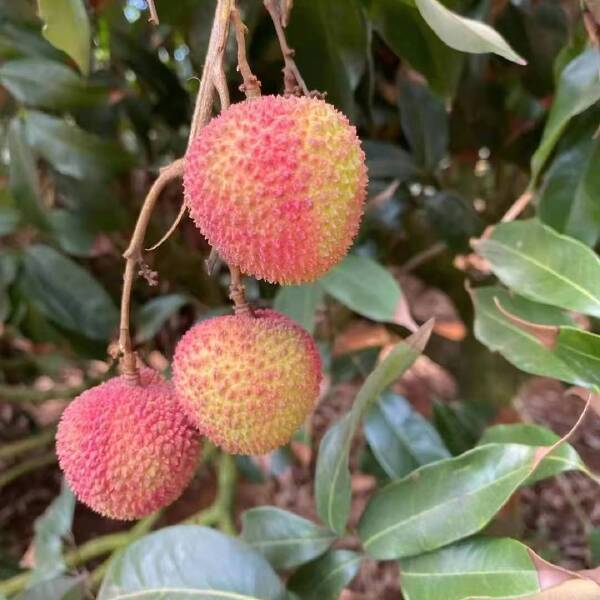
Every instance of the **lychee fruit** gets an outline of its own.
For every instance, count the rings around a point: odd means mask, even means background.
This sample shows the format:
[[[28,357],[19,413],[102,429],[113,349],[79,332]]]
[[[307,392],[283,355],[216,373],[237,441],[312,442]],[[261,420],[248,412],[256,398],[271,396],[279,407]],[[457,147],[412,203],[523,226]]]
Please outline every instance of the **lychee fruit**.
[[[288,284],[309,282],[319,278],[345,256],[357,232],[363,209],[367,178],[364,154],[354,128],[342,114],[323,100],[305,97],[264,96],[233,105],[202,130],[187,151],[184,177],[185,199],[191,215],[201,232],[227,262],[240,268],[244,273],[273,282]]]
[[[71,488],[78,499],[100,514],[115,519],[128,520],[140,518],[174,501],[188,484],[197,466],[200,448],[198,433],[190,423],[177,402],[172,384],[166,381],[156,372],[144,367],[140,373],[140,384],[133,385],[123,376],[115,377],[100,385],[85,391],[68,406],[61,417],[56,437],[56,446],[59,463]]]
[[[173,378],[179,399],[187,414],[205,436],[230,454],[259,455],[267,453],[288,442],[316,404],[321,378],[321,361],[317,347],[308,332],[284,315],[270,310],[256,310],[253,315],[222,316],[201,322],[187,332],[177,345],[173,365]]]

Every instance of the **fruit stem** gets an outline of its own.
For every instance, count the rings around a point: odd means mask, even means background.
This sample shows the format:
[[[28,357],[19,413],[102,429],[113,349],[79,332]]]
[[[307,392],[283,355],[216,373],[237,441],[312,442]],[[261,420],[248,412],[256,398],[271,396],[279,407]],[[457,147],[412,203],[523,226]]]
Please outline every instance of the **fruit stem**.
[[[237,48],[238,71],[242,74],[243,82],[239,89],[244,92],[248,99],[261,96],[261,83],[253,73],[248,62],[246,54],[245,37],[247,29],[241,18],[240,12],[234,2],[231,12],[231,19],[234,25]]]
[[[281,8],[275,0],[264,0],[264,6],[269,13],[274,25],[281,50],[284,60],[284,66],[283,71],[285,96],[303,94],[309,97],[310,93],[307,87],[294,60],[295,51],[288,44],[284,26],[284,20],[288,20],[286,16],[282,14]]]
[[[178,159],[162,170],[146,196],[135,227],[129,246],[123,255],[126,261],[123,279],[119,341],[119,348],[121,356],[121,365],[123,373],[132,384],[139,384],[139,374],[136,355],[131,338],[130,327],[131,294],[137,268],[151,283],[155,282],[155,276],[142,261],[142,255],[145,235],[150,218],[162,191],[169,182],[182,176],[184,167],[184,159]],[[222,104],[226,85],[223,68],[223,58],[230,25],[230,18],[234,0],[217,0],[214,19],[208,46],[207,55],[201,79],[191,124],[188,146],[210,118],[215,91],[218,89]]]
[[[241,272],[238,267],[230,265],[229,267],[231,279],[229,289],[229,296],[234,304],[234,310],[236,315],[254,316],[252,309],[245,297],[245,287],[242,282],[241,277]]]

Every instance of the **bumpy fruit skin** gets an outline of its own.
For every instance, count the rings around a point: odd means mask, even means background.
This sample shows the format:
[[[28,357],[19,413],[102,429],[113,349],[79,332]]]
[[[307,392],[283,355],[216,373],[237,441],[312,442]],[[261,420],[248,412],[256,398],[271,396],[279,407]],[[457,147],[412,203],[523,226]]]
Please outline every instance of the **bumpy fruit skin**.
[[[78,499],[100,514],[115,519],[128,520],[140,518],[174,501],[188,484],[197,464],[200,449],[198,433],[192,426],[176,400],[173,386],[152,369],[143,368],[139,385],[131,385],[122,377],[116,377],[83,393],[70,404],[63,413],[56,436],[56,447],[60,465],[70,486]]]
[[[241,315],[217,317],[200,323],[186,333],[177,346],[173,363],[173,379],[180,402],[191,419],[205,436],[228,452],[234,454],[259,455],[267,453],[288,442],[313,408],[317,400],[321,378],[321,360],[314,341],[304,329],[280,313],[268,310],[257,310],[254,317]]]
[[[316,280],[344,257],[357,231],[363,209],[367,179],[364,155],[355,131],[344,115],[322,100],[304,97],[264,96],[233,105],[202,130],[187,152],[184,177],[185,197],[191,215],[199,229],[225,260],[250,275],[277,283],[302,283]]]

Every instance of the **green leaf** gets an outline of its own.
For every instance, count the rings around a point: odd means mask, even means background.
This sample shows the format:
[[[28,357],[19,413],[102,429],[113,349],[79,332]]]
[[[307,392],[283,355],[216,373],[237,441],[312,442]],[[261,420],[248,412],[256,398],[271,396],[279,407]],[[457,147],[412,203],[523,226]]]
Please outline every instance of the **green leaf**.
[[[299,600],[338,600],[343,590],[357,574],[363,558],[354,552],[346,550],[332,550],[320,558],[300,568],[290,579],[288,583],[288,589],[298,596]]]
[[[446,401],[435,399],[433,403],[433,413],[432,418],[435,426],[445,444],[453,455],[459,455],[473,448],[481,433],[479,421],[473,409],[469,403],[457,402],[450,403]]]
[[[593,132],[586,128],[574,144],[558,154],[545,175],[544,182],[538,197],[538,213],[541,220],[558,231],[575,238],[591,246],[595,245],[600,236],[600,205],[597,201],[597,191],[600,187],[600,142],[593,137]],[[596,119],[593,127],[597,127]]]
[[[351,442],[357,427],[364,414],[386,388],[409,368],[423,351],[431,334],[433,322],[429,321],[414,334],[397,345],[366,379],[355,400],[352,410],[328,430],[321,442],[317,460],[315,480],[315,492],[318,514],[325,524],[338,534],[343,534],[349,515],[351,498],[350,477],[348,466],[348,458]]]
[[[262,506],[246,511],[242,516],[242,532],[241,536],[244,541],[264,555],[274,568],[280,570],[286,570],[296,567],[312,560],[324,553],[335,540],[337,536],[329,530],[319,526],[308,520],[287,511],[271,506]]]
[[[411,407],[404,398],[393,393],[389,392],[383,394],[366,415],[364,426],[365,436],[377,460],[388,476],[393,479],[401,478],[420,466],[449,457],[450,454],[434,427]]]
[[[86,596],[87,591],[85,577],[81,576],[74,577],[70,576],[60,576],[49,580],[38,583],[17,596],[15,600],[83,600]]]
[[[91,41],[91,28],[85,5],[83,0],[38,0],[39,13],[41,18],[45,23],[42,33],[49,42],[67,54],[75,61],[82,73],[88,75],[90,67]]]
[[[43,514],[35,521],[34,526],[35,533],[33,542],[34,558],[35,566],[28,581],[28,588],[42,581],[49,580],[66,571],[66,566],[63,559],[63,541],[71,530],[75,505],[75,498],[67,483],[63,481],[61,492],[53,501]]]
[[[173,315],[177,314],[182,307],[190,303],[191,298],[183,294],[171,294],[151,299],[138,311],[135,337],[136,343],[143,343],[148,341],[155,337],[165,324]]]
[[[288,286],[284,286],[280,287],[274,301],[274,309],[290,317],[312,334],[314,330],[315,320],[315,313],[322,299],[322,289],[316,284],[304,284],[306,285]]]
[[[365,153],[368,171],[370,179],[396,179],[402,182],[407,181],[419,175],[419,170],[412,157],[407,151],[392,143],[373,140],[363,140],[362,146]]]
[[[26,105],[53,110],[74,110],[99,105],[107,100],[107,90],[104,86],[86,81],[70,68],[63,64],[40,57],[14,59],[0,66],[0,81],[18,101]]]
[[[118,312],[111,298],[96,280],[85,270],[77,264],[48,246],[40,245],[32,245],[25,250],[23,258],[24,271],[22,285],[28,298],[37,309],[56,324],[94,340],[107,341],[114,332],[118,321]]]
[[[450,47],[460,51],[472,53],[486,53],[491,52],[522,65],[527,63],[510,46],[499,33],[487,24],[461,16],[453,12],[436,0],[415,0],[416,6],[425,20],[435,33]]]
[[[448,128],[448,115],[443,101],[431,93],[425,85],[403,77],[399,82],[399,96],[398,100],[402,129],[411,147],[414,158],[418,165],[431,172],[436,171],[440,162],[446,155],[448,148],[449,133]]]
[[[535,220],[529,220],[497,225],[488,239],[478,241],[475,246],[478,253],[489,261],[495,274],[508,286],[520,294],[536,301],[600,317],[600,259],[593,251],[578,241],[558,233]]]
[[[479,446],[491,443],[500,444],[522,444],[530,446],[551,446],[560,440],[560,437],[550,430],[538,425],[532,424],[518,423],[506,425],[496,425],[487,429],[479,441]],[[526,483],[531,484],[556,475],[564,471],[579,470],[587,473],[587,468],[574,448],[569,443],[562,443],[553,453],[545,457],[533,474]]]
[[[80,213],[75,212],[63,209],[53,209],[49,215],[54,237],[62,249],[67,253],[75,256],[86,257],[92,254],[94,243],[97,237],[95,233],[91,231],[87,228],[87,224]]]
[[[574,382],[584,386],[598,389],[600,385],[600,336],[589,332],[570,327],[560,327],[554,350],[556,356],[566,364],[575,374]]]
[[[328,92],[328,101],[338,106],[348,115],[354,117],[354,93],[365,70],[367,62],[368,41],[367,28],[361,7],[358,0],[329,0],[325,2],[314,2],[314,0],[295,0],[289,25],[287,31],[291,45],[296,51],[296,60],[309,88]]]
[[[375,29],[397,56],[408,61],[412,67],[424,75],[435,92],[444,96],[452,96],[457,85],[464,60],[464,55],[450,48],[440,40],[426,23],[416,7],[398,0],[366,0],[369,18]]]
[[[561,74],[556,94],[550,111],[541,142],[531,160],[532,180],[532,185],[536,182],[546,162],[570,119],[586,110],[600,99],[600,79],[598,75],[598,54],[596,48],[590,48],[570,62]]]
[[[374,260],[364,256],[349,255],[318,281],[327,293],[346,306],[359,314],[375,321],[395,323],[405,325],[405,302],[399,284],[387,270]]]
[[[526,546],[514,540],[506,538],[474,538],[418,557],[401,560],[401,587],[406,598],[410,600],[465,600],[475,595],[493,598],[509,596],[514,598],[539,591],[540,587],[537,571]]]
[[[37,152],[59,172],[63,174],[82,179],[95,179],[128,170],[134,164],[133,157],[127,153],[118,145],[111,141],[107,141],[59,118],[52,117],[36,111],[29,111],[26,116],[26,129],[29,142]]]
[[[469,536],[483,529],[514,493],[533,473],[538,448],[514,444],[509,445],[489,444],[474,449],[457,457],[426,465],[402,479],[389,484],[371,498],[359,523],[359,536],[368,554],[377,559],[392,559],[413,556],[436,549]]]
[[[134,597],[143,600],[190,600],[284,600],[285,591],[281,582],[264,557],[239,540],[224,535],[216,530],[193,525],[178,525],[154,532],[131,545],[117,555],[111,562],[98,595],[98,600],[116,600]]]
[[[9,188],[17,208],[27,223],[32,224],[44,230],[49,228],[48,218],[41,201],[41,195],[36,168],[35,159],[27,142],[26,137],[25,124],[19,119],[14,119],[10,122],[8,134],[8,147],[10,155],[9,176]]]
[[[474,335],[478,340],[492,350],[498,352],[508,361],[520,370],[536,375],[546,376],[573,383],[580,382],[572,370],[534,335],[518,326],[499,310],[494,299],[498,299],[502,307],[510,314],[534,323],[550,325],[567,325],[572,323],[558,308],[532,302],[524,298],[512,295],[500,287],[475,288],[471,293],[475,309]]]

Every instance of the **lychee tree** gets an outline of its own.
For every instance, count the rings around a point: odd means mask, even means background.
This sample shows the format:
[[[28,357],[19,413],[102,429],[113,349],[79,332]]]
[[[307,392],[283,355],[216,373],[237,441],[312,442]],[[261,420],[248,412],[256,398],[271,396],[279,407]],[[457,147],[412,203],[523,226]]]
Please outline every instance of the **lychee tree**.
[[[600,314],[600,198],[598,9],[592,2],[566,10],[554,2],[505,6],[434,0],[187,0],[181,3],[60,0],[22,1],[0,5],[0,74],[6,181],[0,205],[0,289],[5,377],[0,396],[10,418],[36,422],[33,433],[0,447],[0,490],[58,460],[65,477],[61,492],[37,521],[28,569],[0,581],[0,597],[63,599],[185,598],[266,600],[340,598],[366,564],[396,562],[397,596],[412,600],[600,598],[598,570],[569,570],[548,562],[522,541],[498,533],[497,518],[521,489],[572,470],[599,481],[569,441],[585,419],[597,418],[600,350],[595,320]],[[560,380],[565,400],[582,406],[578,419],[562,437],[539,425],[494,420],[513,397],[517,372]],[[273,463],[302,464],[314,478],[312,507],[302,516],[279,506],[258,505],[237,514],[236,489],[242,479],[275,479]],[[462,402],[437,401],[420,410],[397,392],[405,376],[437,361],[455,373]],[[69,539],[76,499],[107,518],[139,521],[129,529],[91,539],[74,549]],[[199,473],[216,474],[215,498],[179,518],[169,519],[169,508]],[[313,411],[332,406],[335,390],[351,381],[353,401],[314,439]],[[34,407],[54,398],[71,398],[54,430]],[[413,290],[424,282],[446,291],[440,306]],[[78,369],[77,382],[64,378],[65,368]],[[196,72],[201,77],[192,103],[189,98]],[[58,388],[42,384],[64,376]],[[349,325],[369,328],[359,336]],[[595,525],[582,517],[587,534]]]

